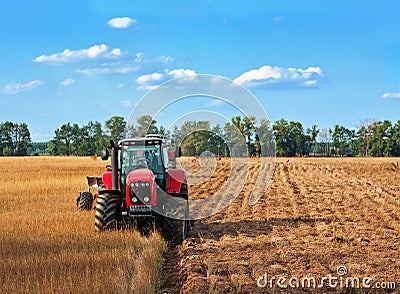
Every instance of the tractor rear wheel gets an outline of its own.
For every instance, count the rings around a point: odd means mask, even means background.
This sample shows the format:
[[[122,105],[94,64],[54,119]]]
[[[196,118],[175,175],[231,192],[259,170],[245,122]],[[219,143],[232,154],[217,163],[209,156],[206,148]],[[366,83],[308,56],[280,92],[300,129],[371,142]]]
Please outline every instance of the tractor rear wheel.
[[[104,193],[106,194],[100,194],[97,199],[96,204],[95,211],[96,209],[95,215],[95,219],[94,223],[96,231],[102,231],[108,229],[114,229],[117,227],[118,215],[118,201],[119,195]]]
[[[78,209],[82,211],[83,210],[91,210],[92,208],[93,199],[93,195],[89,192],[82,192],[79,199],[78,205]]]

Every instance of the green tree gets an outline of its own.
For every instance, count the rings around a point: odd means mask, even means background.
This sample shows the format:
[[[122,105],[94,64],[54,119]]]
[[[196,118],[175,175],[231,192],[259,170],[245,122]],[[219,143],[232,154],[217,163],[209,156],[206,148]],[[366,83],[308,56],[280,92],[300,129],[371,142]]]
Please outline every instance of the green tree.
[[[31,143],[31,137],[29,129],[27,124],[25,123],[16,123],[14,124],[15,140],[14,142],[15,150],[14,154],[18,156],[26,156],[28,153],[28,149]]]
[[[306,132],[311,143],[312,143],[312,147],[313,155],[315,156],[316,151],[317,147],[317,137],[320,131],[317,125],[313,125],[312,127],[307,129]]]
[[[275,138],[276,146],[276,155],[279,156],[288,156],[290,147],[289,147],[291,139],[289,136],[289,122],[282,118],[278,121],[276,121],[273,125],[273,133]]]
[[[125,137],[125,132],[126,122],[124,118],[120,116],[113,116],[105,122],[105,127],[109,134],[110,138],[116,142],[117,142]]]
[[[217,156],[227,156],[229,153],[229,149],[225,141],[222,127],[218,124],[212,129],[212,130],[209,136],[208,145],[208,146],[207,150],[213,153]]]
[[[139,117],[137,121],[137,129],[138,135],[139,137],[143,137],[147,135],[148,134],[156,134],[158,133],[158,129],[156,125],[158,123],[149,115],[145,115],[140,117]]]
[[[257,143],[256,145],[256,149],[258,154],[262,156],[274,156],[275,154],[275,141],[273,132],[270,121],[265,119],[261,119],[259,127],[256,129],[257,133],[258,141],[260,145],[258,148]],[[258,150],[260,147],[259,151]]]
[[[229,156],[242,156],[246,155],[246,141],[244,136],[243,135],[243,131],[241,131],[241,127],[237,127],[232,123],[226,123],[224,126],[223,130],[224,134],[225,142],[228,147],[229,152]]]
[[[68,123],[63,125],[55,130],[55,136],[53,140],[53,143],[51,147],[53,148],[52,152],[57,155],[67,155],[67,156],[71,155],[71,143],[73,134],[73,128],[70,123]]]
[[[393,145],[394,143],[393,154],[391,155],[396,156],[400,156],[400,120],[398,120],[394,126],[392,127]]]
[[[13,128],[14,124],[10,121],[6,121],[6,122],[0,124],[0,141],[1,155],[9,156],[13,155],[14,148],[13,139],[12,134],[13,136]]]
[[[304,129],[301,123],[292,121],[289,124],[289,156],[293,156],[297,155],[302,156],[306,154],[307,153],[306,146],[306,137],[304,133]]]
[[[358,137],[357,141],[357,145],[359,150],[359,154],[363,156],[369,156],[370,145],[370,141],[373,133],[373,129],[376,122],[370,119],[365,119],[361,124],[357,132],[357,137]]]
[[[7,121],[7,122],[0,124],[0,147],[1,155],[16,156],[26,156],[28,153],[28,149],[31,143],[31,137],[29,129],[27,123],[22,123],[14,122]]]
[[[48,142],[35,142],[31,143],[29,148],[28,149],[28,155],[41,155],[46,154],[46,153],[48,149]]]
[[[207,151],[208,143],[211,135],[210,128],[210,122],[206,121],[186,121],[181,125],[180,135],[183,139],[180,145],[183,153],[190,156],[199,156],[202,152]]]
[[[281,120],[275,122],[273,126],[273,131],[276,143],[276,156],[295,156],[297,155],[302,156],[307,153],[306,142],[307,142],[306,137],[304,133],[304,129],[301,123],[292,121],[289,122],[282,118]]]
[[[393,135],[391,134],[392,126],[391,122],[387,120],[382,121],[384,122],[379,121],[374,125],[373,132],[371,139],[370,151],[371,155],[376,156],[387,156],[391,155],[393,150],[395,149],[393,145],[393,141],[392,139]]]
[[[101,152],[107,144],[107,138],[104,131],[103,131],[101,123],[97,121],[94,122],[90,121],[87,126],[85,126],[87,134],[88,134],[89,146],[89,154],[101,154]]]
[[[126,137],[131,138],[140,137],[144,137],[148,134],[158,134],[159,132],[158,128],[157,127],[157,122],[149,115],[143,115],[137,119],[136,123],[131,125],[128,125],[126,129]],[[165,128],[163,130],[165,133]]]
[[[343,126],[337,125],[338,124],[334,125],[334,128],[332,136],[334,148],[335,148],[335,154],[337,154],[343,156],[344,154],[344,147],[346,143],[346,134],[348,130]]]

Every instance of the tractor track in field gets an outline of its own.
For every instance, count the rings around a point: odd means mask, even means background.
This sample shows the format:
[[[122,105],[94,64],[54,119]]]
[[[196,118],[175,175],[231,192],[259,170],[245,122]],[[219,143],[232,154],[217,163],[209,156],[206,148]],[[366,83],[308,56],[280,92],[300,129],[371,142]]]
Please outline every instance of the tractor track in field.
[[[207,218],[197,221],[183,244],[169,250],[165,257],[163,268],[163,284],[158,293],[282,293],[280,288],[258,288],[257,279],[262,275],[292,277],[322,277],[336,274],[337,266],[345,265],[351,277],[370,277],[374,281],[400,283],[400,254],[398,250],[400,239],[400,171],[392,169],[390,159],[351,159],[292,158],[278,159],[273,177],[263,197],[252,207],[247,203],[260,168],[260,161],[252,158],[245,186],[232,203],[220,212]],[[210,181],[189,187],[190,199],[208,197],[225,183],[230,164],[228,160],[222,159]],[[338,293],[337,289],[326,287],[324,293]],[[299,289],[288,288],[285,293],[298,293]],[[322,293],[305,289],[305,293]],[[244,172],[238,171],[237,176],[245,176]],[[339,293],[350,293],[343,290]],[[192,160],[190,164],[197,165]],[[367,293],[381,293],[371,291]]]

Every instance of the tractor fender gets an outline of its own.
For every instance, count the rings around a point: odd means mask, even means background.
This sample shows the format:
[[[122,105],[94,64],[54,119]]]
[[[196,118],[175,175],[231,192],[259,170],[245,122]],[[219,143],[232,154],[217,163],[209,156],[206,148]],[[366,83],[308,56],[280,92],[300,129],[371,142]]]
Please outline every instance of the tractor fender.
[[[102,180],[107,190],[111,190],[112,188],[112,173],[111,171],[107,171],[102,174]]]
[[[172,169],[168,171],[166,180],[167,184],[167,193],[180,193],[181,188],[182,184],[186,182],[186,175],[184,170],[182,169]]]

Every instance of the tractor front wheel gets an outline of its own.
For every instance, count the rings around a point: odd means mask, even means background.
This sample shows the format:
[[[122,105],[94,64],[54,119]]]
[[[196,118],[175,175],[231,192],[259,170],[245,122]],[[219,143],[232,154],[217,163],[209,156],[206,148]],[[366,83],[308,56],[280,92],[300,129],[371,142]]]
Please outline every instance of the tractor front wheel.
[[[102,231],[108,229],[114,229],[117,227],[118,219],[118,202],[119,196],[117,195],[105,193],[106,194],[100,194],[97,199],[96,204],[95,211],[96,209],[95,215],[95,219],[94,223],[96,231]]]

